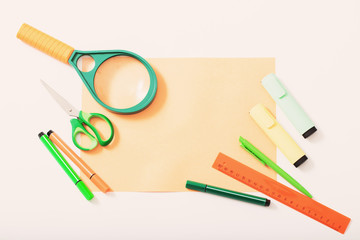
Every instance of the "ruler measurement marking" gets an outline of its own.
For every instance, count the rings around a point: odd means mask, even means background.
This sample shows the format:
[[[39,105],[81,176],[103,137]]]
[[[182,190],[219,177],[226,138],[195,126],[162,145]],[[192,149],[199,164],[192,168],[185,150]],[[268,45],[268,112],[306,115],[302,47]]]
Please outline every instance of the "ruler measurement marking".
[[[235,176],[231,176],[236,179],[242,181],[246,184],[246,180],[248,183],[248,185],[256,190],[257,190],[264,193],[261,189],[257,187],[257,183],[255,182],[251,182],[251,179],[246,177],[247,176],[242,176],[241,179],[237,176],[241,175],[238,173],[236,173]],[[323,221],[320,219],[323,219],[323,216],[320,217],[315,219],[330,227],[336,230],[340,229],[341,227],[341,225],[337,226],[339,227],[337,228],[334,227],[335,223],[334,221],[330,226],[328,222],[331,220],[329,219]],[[308,213],[306,213],[306,207],[304,206],[300,207],[298,203],[295,208],[294,206],[291,207],[297,210],[306,215],[309,215],[311,211],[309,208]],[[271,193],[273,197],[274,198],[279,201],[284,203],[286,202],[282,199],[280,193],[278,196],[277,193],[274,191],[271,192]],[[224,168],[224,173],[228,175],[234,175],[232,170],[231,169],[229,173],[226,172],[230,169],[227,168]],[[294,202],[291,200],[289,203],[292,205]],[[317,214],[315,213],[313,218],[315,218],[315,217]]]
[[[307,207],[296,201],[291,199],[291,196],[283,196],[283,194],[279,192],[274,189],[270,189],[266,182],[262,183],[261,180],[265,180],[260,178],[259,178],[260,182],[256,182],[256,178],[261,177],[262,173],[258,173],[254,170],[230,158],[230,161],[232,160],[236,162],[235,164],[240,164],[239,167],[243,166],[255,172],[248,172],[247,174],[243,174],[235,169],[230,169],[233,168],[224,165],[231,165],[231,163],[227,164],[227,161],[223,161],[222,164],[219,163],[215,166],[216,160],[213,167],[227,175],[228,175],[241,182],[261,192],[298,211],[310,217],[339,232],[344,233],[346,228],[343,231],[342,227],[342,223],[337,223],[337,221],[332,221],[332,215],[338,215],[342,216],[342,222],[346,221],[348,218],[333,210],[309,198],[312,202],[308,201],[307,197],[289,188],[291,192],[292,190],[298,195],[294,195],[294,198],[300,197],[307,201],[312,207]],[[273,180],[278,184],[279,184],[280,190],[285,190],[280,188],[287,187]],[[325,216],[321,211],[328,211],[329,217]],[[349,218],[348,222],[351,220]],[[346,226],[349,224],[347,222]],[[225,157],[229,158],[225,155]]]

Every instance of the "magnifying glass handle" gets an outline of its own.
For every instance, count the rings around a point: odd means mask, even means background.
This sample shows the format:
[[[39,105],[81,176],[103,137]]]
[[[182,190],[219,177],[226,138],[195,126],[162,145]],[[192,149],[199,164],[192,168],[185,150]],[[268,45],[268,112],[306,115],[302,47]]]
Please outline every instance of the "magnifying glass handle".
[[[25,23],[20,27],[16,37],[33,47],[47,54],[64,63],[69,64],[68,61],[74,50],[74,48],[36,29]]]

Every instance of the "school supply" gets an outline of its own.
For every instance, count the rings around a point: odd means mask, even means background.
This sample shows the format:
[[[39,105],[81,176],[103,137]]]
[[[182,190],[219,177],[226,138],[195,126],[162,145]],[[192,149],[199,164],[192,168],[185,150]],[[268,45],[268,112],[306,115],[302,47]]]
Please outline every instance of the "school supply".
[[[307,160],[307,157],[303,151],[290,136],[278,122],[269,110],[265,106],[261,104],[257,104],[257,105],[253,107],[250,111],[250,115],[257,124],[265,133],[280,150],[296,168]]]
[[[264,168],[251,158],[246,151],[239,151],[236,133],[252,136],[272,160],[276,158],[276,148],[267,138],[248,115],[249,109],[259,102],[266,104],[271,111],[275,111],[275,103],[265,91],[258,80],[275,71],[275,58],[149,58],[148,60],[155,70],[158,77],[158,92],[150,108],[136,114],[120,115],[110,112],[105,114],[112,121],[113,125],[121,129],[118,137],[116,130],[113,142],[107,149],[99,148],[92,151],[81,151],[79,156],[101,175],[114,192],[145,192],[172,191],[181,192],[188,191],[185,187],[186,180],[191,179],[216,184],[224,188],[242,192],[253,191],[249,187],[230,181],[208,167],[220,149],[247,159],[246,163],[272,178],[276,178],[276,173],[271,169]],[[99,112],[104,113],[104,109],[93,100],[89,92],[83,86],[81,110],[88,112]],[[97,124],[98,130],[104,133],[107,129],[106,125]],[[99,191],[95,186],[90,185],[90,181],[84,177],[84,182],[89,184],[90,190]],[[109,96],[116,99],[118,95],[114,93]]]
[[[47,134],[49,138],[66,156],[71,159],[74,164],[84,173],[86,177],[104,193],[110,191],[110,187],[89,167],[87,163],[82,160],[54,131],[50,130],[47,133]]]
[[[272,198],[325,225],[343,234],[347,228],[351,219],[331,209],[296,191],[291,189],[284,185],[262,174],[222,153],[219,153],[212,167],[227,175]]]
[[[222,188],[217,187],[188,180],[186,184],[186,188],[197,191],[204,192],[212,194],[229,198],[242,201],[259,205],[264,206],[269,206],[270,204],[270,200],[265,198],[254,196],[255,195],[246,194]]]
[[[309,197],[312,198],[312,196],[305,188],[282,169],[275,163],[259,150],[249,142],[245,139],[242,137],[240,137],[239,140],[241,144],[240,146],[252,155],[257,159],[263,164],[271,168],[287,181],[296,188],[303,193]]]
[[[147,107],[152,101],[155,96],[157,89],[157,79],[154,71],[150,64],[145,59],[138,55],[129,51],[121,50],[91,51],[79,51],[60,41],[24,23],[19,30],[17,34],[17,38],[64,63],[67,63],[74,67],[94,99],[102,106],[116,113],[128,114],[138,112]],[[118,83],[117,88],[120,105],[112,106],[103,97],[99,97],[97,90],[102,88],[102,81],[93,81],[105,73],[103,68],[108,69],[108,64],[115,57],[129,58],[140,64],[145,70],[146,75],[139,78],[135,84],[129,73],[120,76],[120,79],[115,78]],[[93,66],[88,67],[85,71],[81,63],[84,56],[93,60]],[[122,66],[114,66],[118,68],[126,67],[126,60]]]
[[[290,121],[300,134],[305,138],[306,138],[313,134],[317,130],[314,124],[292,95],[287,90],[282,83],[275,74],[271,73],[263,78],[262,83],[264,87],[275,101],[280,107]]]
[[[78,110],[74,107],[61,96],[53,89],[43,81],[41,79],[41,82],[50,94],[63,109],[68,115],[75,118],[70,120],[72,127],[72,139],[75,146],[82,150],[88,151],[94,149],[98,143],[102,146],[106,146],[112,142],[114,135],[114,131],[113,126],[111,122],[107,117],[102,114],[96,113],[88,113]],[[110,129],[110,136],[105,140],[102,139],[100,134],[94,125],[89,122],[93,118],[98,118],[104,120],[107,124]],[[91,140],[90,146],[83,146],[79,144],[76,138],[78,134],[84,134]],[[92,130],[95,135],[95,137],[90,133],[86,130],[83,124],[88,126]]]
[[[56,147],[48,137],[47,135],[42,132],[41,131],[38,135],[41,141],[52,155],[65,172],[83,195],[87,200],[91,200],[94,196],[93,194],[88,188],[69,164]]]

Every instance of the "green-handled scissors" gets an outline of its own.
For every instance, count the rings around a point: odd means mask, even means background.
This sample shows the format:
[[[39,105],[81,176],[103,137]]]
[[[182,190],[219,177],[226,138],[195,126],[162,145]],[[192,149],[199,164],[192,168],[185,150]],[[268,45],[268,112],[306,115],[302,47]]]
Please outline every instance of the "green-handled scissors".
[[[44,82],[45,81],[40,80],[41,82],[51,95],[56,101],[65,111],[68,115],[75,118],[70,120],[72,127],[72,139],[75,146],[82,150],[88,151],[94,149],[98,143],[102,146],[108,145],[113,139],[114,135],[114,131],[113,126],[111,122],[107,117],[102,114],[96,113],[87,113],[80,110],[80,111],[75,108],[61,96],[57,92]],[[97,129],[89,122],[93,118],[99,118],[103,120],[107,123],[110,128],[111,132],[109,138],[105,140],[102,139]],[[76,139],[77,135],[82,133],[89,137],[91,141],[90,147],[84,147],[79,144]],[[95,137],[90,133],[86,130],[83,124],[87,125],[93,132],[96,137]]]

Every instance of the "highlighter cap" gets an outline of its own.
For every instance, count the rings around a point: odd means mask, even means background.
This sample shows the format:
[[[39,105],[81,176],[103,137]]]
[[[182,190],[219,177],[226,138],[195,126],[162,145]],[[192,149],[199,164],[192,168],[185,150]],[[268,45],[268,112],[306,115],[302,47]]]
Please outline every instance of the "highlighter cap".
[[[93,194],[85,184],[83,181],[79,181],[76,185],[77,187],[83,195],[87,200],[91,200],[94,196]]]
[[[313,134],[317,130],[313,123],[309,117],[295,99],[290,92],[286,89],[282,83],[277,77],[276,75],[272,73],[264,77],[261,83],[268,92],[290,121],[300,134],[305,138]]]
[[[206,190],[207,185],[205,184],[200,183],[192,181],[190,181],[188,180],[186,184],[186,188],[193,190],[199,191],[201,192],[205,192]]]

